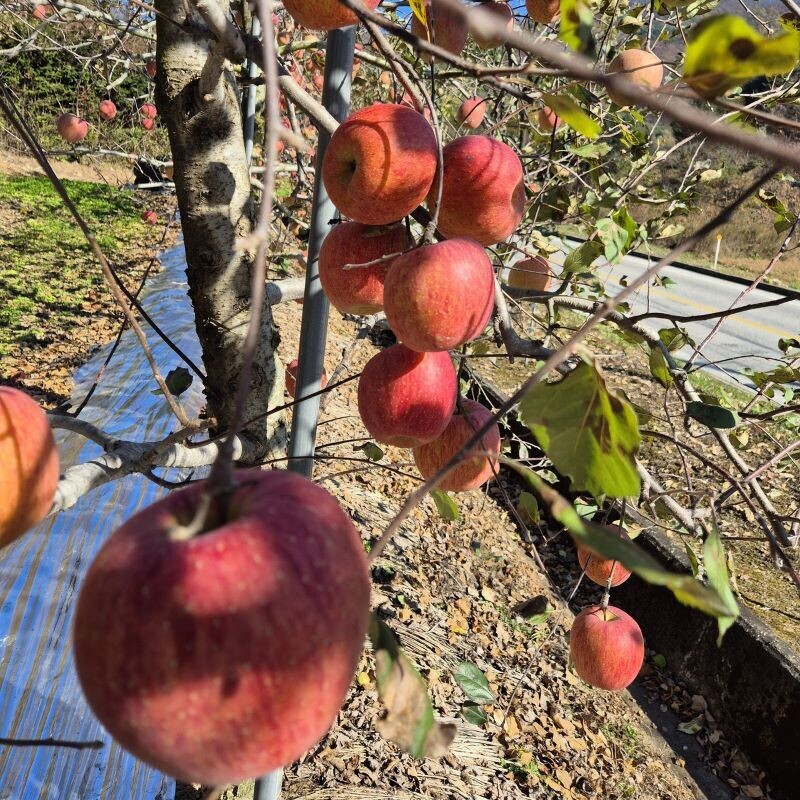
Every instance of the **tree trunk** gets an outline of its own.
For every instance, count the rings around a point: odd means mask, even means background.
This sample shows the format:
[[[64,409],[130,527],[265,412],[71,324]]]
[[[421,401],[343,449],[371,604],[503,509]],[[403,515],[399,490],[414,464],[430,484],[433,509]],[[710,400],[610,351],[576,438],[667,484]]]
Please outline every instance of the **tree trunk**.
[[[198,90],[198,80],[209,53],[211,42],[164,19],[164,15],[182,24],[186,18],[182,0],[157,0],[157,76],[156,99],[160,117],[167,124],[174,164],[174,174],[186,254],[188,285],[207,374],[206,393],[210,414],[216,418],[218,431],[226,431],[232,423],[234,397],[241,369],[241,356],[250,316],[250,279],[255,253],[237,249],[237,243],[253,232],[255,217],[243,139],[239,94],[232,74],[226,68],[214,100],[205,103]],[[283,371],[276,355],[279,334],[266,299],[244,420],[250,419],[283,402]],[[283,415],[275,414],[247,427],[242,433],[243,462],[252,463],[282,454],[286,443],[286,427]]]

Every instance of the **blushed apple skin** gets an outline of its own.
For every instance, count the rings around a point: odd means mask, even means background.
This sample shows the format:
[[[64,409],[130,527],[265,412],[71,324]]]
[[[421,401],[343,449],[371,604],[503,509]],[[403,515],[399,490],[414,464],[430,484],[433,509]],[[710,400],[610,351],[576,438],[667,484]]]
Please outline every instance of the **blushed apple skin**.
[[[489,0],[491,1],[481,3],[479,7],[506,22],[506,29],[509,31],[513,30],[514,24],[514,13],[512,9],[505,0]],[[504,44],[504,40],[490,37],[484,38],[473,31],[473,38],[477,46],[483,49],[489,49],[498,47]]]
[[[468,34],[468,27],[466,19],[435,0],[428,8],[428,14],[433,16],[433,40],[437,46],[457,56],[461,55],[467,42]],[[416,16],[412,14],[411,33],[423,40],[428,40],[427,27],[420,22]],[[421,53],[420,58],[429,64],[433,60],[433,56],[426,53]]]
[[[491,262],[482,247],[470,239],[456,238],[417,248],[395,259],[387,275],[384,290],[384,308],[390,326],[399,340],[414,351],[429,352],[452,349],[474,339],[484,331],[494,306],[494,274]]]
[[[552,271],[547,259],[542,256],[536,256],[531,258],[522,260],[512,265],[509,271],[508,283],[509,287],[541,292],[545,292],[549,290],[552,278]]]
[[[657,89],[661,86],[664,75],[664,67],[660,57],[649,51],[632,48],[621,52],[610,63],[607,70],[608,74],[619,74],[628,80],[645,88]],[[610,88],[607,91],[610,99],[620,106],[624,107],[629,105],[629,101]]]
[[[459,124],[465,125],[472,129],[477,129],[482,123],[485,117],[486,109],[486,99],[476,96],[474,96],[464,101],[457,112],[457,120]]]
[[[561,120],[551,108],[545,106],[540,109],[537,114],[537,121],[540,128],[544,131],[551,132],[558,129],[561,124]]]
[[[373,227],[353,222],[345,222],[333,227],[324,240],[319,253],[319,275],[322,288],[332,305],[343,313],[366,315],[375,313],[383,309],[384,285],[387,272],[394,260],[384,260],[366,267],[344,269],[345,265],[371,262],[390,254],[403,252],[413,246],[413,241],[404,225],[396,224],[388,228]]]
[[[99,114],[101,118],[107,121],[113,120],[117,114],[117,109],[115,104],[110,100],[102,100],[99,105]]]
[[[399,104],[375,104],[353,113],[334,133],[325,154],[322,171],[324,183],[332,201],[341,213],[355,221],[370,225],[385,225],[399,220],[412,211],[425,199],[432,185],[437,165],[437,147],[435,134],[427,120],[413,108]]]
[[[536,22],[543,24],[548,24],[556,20],[560,13],[560,0],[526,0],[526,7],[528,16]]]
[[[625,583],[632,573],[622,564],[611,559],[607,559],[590,549],[576,542],[577,557],[580,568],[585,571],[586,577],[601,587],[606,587],[609,579],[613,574],[610,586],[615,587]],[[624,539],[628,539],[627,533],[616,525],[606,525],[608,530]]]
[[[471,238],[486,246],[496,244],[506,239],[515,231],[523,216],[525,204],[524,175],[521,162],[514,150],[502,142],[491,137],[471,135],[455,139],[444,148],[443,155],[444,174],[441,206],[438,223],[439,231],[448,238],[463,236]],[[435,200],[436,180],[426,203],[431,210]]]
[[[58,454],[46,415],[39,405],[25,393],[10,387],[0,387],[0,547],[4,547],[17,539],[46,516],[52,504],[60,475]]]
[[[182,542],[170,537],[177,523],[185,524],[193,518],[204,484],[196,484],[172,494],[134,516],[111,536],[90,566],[79,595],[74,626],[74,650],[78,677],[91,709],[120,745],[153,767],[184,781],[224,786],[269,772],[297,759],[329,730],[343,701],[362,650],[369,614],[369,576],[362,544],[352,522],[329,493],[297,474],[275,470],[236,472],[237,487],[231,499],[232,521]]]
[[[641,630],[635,620],[623,610],[609,605],[604,613],[599,606],[591,606],[581,611],[575,618],[570,633],[570,654],[576,673],[587,683],[598,688],[619,692],[631,684],[641,669],[644,659],[644,643]]]
[[[358,24],[358,17],[351,11],[336,0],[284,0],[284,7],[294,20],[298,24],[313,30],[329,30]],[[365,6],[372,11],[376,8],[380,0],[363,0]]]
[[[479,403],[465,398],[462,402],[464,415],[456,411],[444,432],[434,441],[414,448],[413,453],[414,460],[422,476],[426,480],[434,475],[473,436],[475,432],[490,420],[492,416],[491,412]],[[501,441],[499,426],[495,423],[481,439],[481,443],[470,449],[460,465],[455,468],[439,483],[437,488],[446,491],[467,491],[478,488],[491,480],[497,470],[497,459],[488,457],[484,453],[499,454]]]
[[[413,447],[435,439],[445,430],[455,407],[458,388],[457,375],[447,352],[418,353],[399,343],[381,351],[371,358],[360,375],[358,389],[358,408],[361,419],[370,434],[379,442],[399,447]]]
[[[82,141],[88,134],[88,122],[79,117],[70,113],[66,113],[59,116],[57,123],[57,130],[60,136],[66,141],[70,143],[76,143]]]
[[[292,398],[296,398],[296,378],[299,361],[299,359],[295,358],[285,366],[285,386],[288,393]],[[320,389],[324,389],[328,381],[327,372],[323,369],[320,384]]]

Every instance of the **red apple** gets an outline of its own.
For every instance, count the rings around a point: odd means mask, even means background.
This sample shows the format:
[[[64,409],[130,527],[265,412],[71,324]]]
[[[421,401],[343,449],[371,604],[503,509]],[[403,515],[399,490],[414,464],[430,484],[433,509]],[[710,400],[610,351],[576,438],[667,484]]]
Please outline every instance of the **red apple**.
[[[117,109],[113,101],[107,99],[100,102],[99,107],[99,114],[102,119],[109,121],[114,119],[117,114]]]
[[[39,405],[23,392],[10,387],[0,386],[0,498],[0,547],[4,547],[18,538],[47,515],[53,502],[59,478],[59,464],[58,455],[47,418]]]
[[[420,353],[413,351],[400,343],[379,352],[364,367],[358,384],[358,406],[361,419],[371,436],[380,442],[400,447],[414,447],[437,438],[446,428],[455,407],[458,388],[456,373],[449,355],[445,352]]]
[[[141,218],[142,222],[148,225],[155,225],[158,221],[158,217],[156,212],[151,209],[147,209],[142,213]]]
[[[661,58],[650,51],[633,48],[621,52],[612,60],[607,69],[608,74],[618,74],[631,82],[653,90],[658,89],[663,81],[664,69]],[[618,105],[623,107],[629,105],[629,101],[612,89],[607,89],[609,98]]]
[[[146,62],[145,67],[146,74],[151,78],[155,78],[157,70],[157,66],[156,61],[151,59]]]
[[[605,611],[599,606],[593,606],[582,610],[575,618],[570,633],[570,654],[576,673],[587,683],[598,688],[614,691],[622,690],[632,683],[642,666],[644,659],[644,642],[640,627],[632,617],[620,609],[610,606]]]
[[[486,99],[476,96],[474,96],[464,101],[457,112],[457,119],[458,123],[473,129],[478,128],[484,120],[486,109]]]
[[[142,117],[151,119],[155,119],[157,115],[157,110],[156,106],[151,103],[145,103],[140,106],[139,111]]]
[[[352,522],[327,491],[291,471],[237,471],[235,487],[225,506],[217,499],[204,529],[192,537],[185,529],[195,518],[206,485],[202,482],[176,492],[135,515],[111,536],[91,564],[78,597],[74,626],[74,652],[78,678],[92,711],[120,745],[154,768],[185,781],[213,785],[234,784],[289,764],[315,744],[335,721],[362,650],[369,614],[370,580],[361,540]]]
[[[284,0],[284,7],[297,24],[315,30],[328,30],[350,26],[358,23],[358,17],[337,0]],[[381,0],[362,0],[368,9],[374,10]]]
[[[551,108],[544,106],[537,112],[537,121],[540,128],[545,131],[550,132],[557,129],[561,124],[561,120]]]
[[[456,238],[415,249],[395,259],[387,274],[384,289],[384,307],[388,322],[398,339],[411,349],[424,352],[452,349],[474,339],[484,331],[494,306],[494,275],[491,262],[482,247],[470,239]]]
[[[506,29],[509,31],[513,30],[514,24],[514,15],[513,11],[507,2],[490,0],[490,2],[484,2],[479,5],[480,9],[490,13],[506,23]],[[503,44],[505,40],[492,37],[484,37],[480,35],[473,29],[473,38],[478,46],[483,49],[488,49],[497,47]]]
[[[413,241],[402,222],[386,227],[372,227],[353,222],[345,222],[333,227],[324,240],[319,253],[319,276],[322,287],[329,300],[341,313],[364,315],[372,314],[383,309],[384,280],[393,259],[377,261],[385,256],[404,252],[413,246]],[[378,262],[366,267],[347,267],[373,261]]]
[[[502,142],[491,137],[474,135],[455,139],[444,148],[443,155],[444,174],[442,198],[438,227],[441,233],[448,238],[466,236],[488,246],[501,242],[515,231],[523,216],[525,204],[524,174],[521,162],[514,150]],[[433,208],[436,181],[426,203]]]
[[[411,33],[420,39],[430,41],[445,50],[459,57],[464,49],[468,36],[468,26],[466,18],[456,13],[436,0],[427,6],[429,25],[423,25],[416,16],[412,13]],[[419,58],[429,63],[434,59],[432,55],[422,52]],[[432,28],[430,35],[428,29]]]
[[[374,104],[351,115],[333,134],[323,161],[323,180],[332,201],[342,213],[356,221],[371,225],[383,225],[397,221],[416,208],[426,196],[432,184],[437,164],[437,144],[433,129],[421,114],[410,108],[397,104]]]
[[[88,134],[89,127],[87,121],[71,113],[66,113],[59,116],[57,123],[57,129],[60,136],[66,141],[72,143],[76,143],[82,141]]]
[[[285,386],[288,393],[292,398],[296,398],[296,377],[299,360],[296,358],[286,365],[285,372]],[[323,369],[320,385],[321,390],[327,385],[328,379],[326,371]]]
[[[155,120],[148,117],[143,117],[140,121],[141,127],[148,131],[153,130],[155,126]]]
[[[558,17],[560,13],[560,0],[526,0],[526,7],[529,18],[539,23],[545,24],[549,24],[555,21]]]
[[[512,265],[509,269],[508,286],[510,287],[542,292],[548,291],[551,284],[553,272],[547,259],[542,256],[537,256],[530,258],[524,259]]]
[[[36,19],[41,21],[47,18],[53,11],[52,7],[48,4],[40,4],[36,5],[32,12],[32,16]]]
[[[465,398],[461,403],[464,415],[457,409],[444,432],[434,441],[414,448],[413,452],[414,460],[422,476],[426,480],[431,477],[458,452],[474,433],[491,419],[492,413],[479,403]],[[460,465],[455,468],[439,483],[437,488],[446,491],[466,491],[478,488],[490,480],[497,470],[497,459],[488,457],[485,453],[500,454],[500,432],[496,423],[490,430],[482,438],[480,444],[470,449],[465,455]]]
[[[627,581],[631,574],[630,570],[614,560],[605,558],[591,549],[579,543],[576,543],[577,557],[581,569],[585,571],[586,577],[595,583],[603,587],[608,585],[609,578],[611,578],[610,587],[616,587]],[[627,533],[617,525],[607,525],[608,530],[624,539],[628,539]]]

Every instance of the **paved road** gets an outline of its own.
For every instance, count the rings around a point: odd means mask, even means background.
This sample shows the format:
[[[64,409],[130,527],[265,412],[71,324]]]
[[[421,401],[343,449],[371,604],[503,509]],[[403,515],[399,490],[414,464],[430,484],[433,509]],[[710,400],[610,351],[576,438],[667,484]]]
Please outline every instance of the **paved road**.
[[[781,355],[776,344],[780,338],[797,337],[800,332],[800,301],[792,300],[778,306],[742,312],[726,319],[719,331],[695,362],[729,381],[753,386],[745,376],[745,370],[766,370],[776,365],[775,359]],[[634,313],[654,311],[686,316],[728,309],[746,286],[716,277],[676,267],[668,267],[659,273],[676,282],[668,288],[651,285],[638,290],[632,303]],[[598,275],[607,279],[607,290],[611,293],[622,288],[619,282],[625,276],[632,280],[648,267],[647,259],[629,255],[618,265],[600,267]],[[682,323],[698,345],[714,326],[715,320]],[[750,293],[742,304],[747,305],[777,299],[782,296],[768,290],[758,289]],[[654,330],[668,326],[668,321],[653,318],[645,323]],[[688,347],[678,351],[677,356],[684,360],[691,356],[692,348]]]

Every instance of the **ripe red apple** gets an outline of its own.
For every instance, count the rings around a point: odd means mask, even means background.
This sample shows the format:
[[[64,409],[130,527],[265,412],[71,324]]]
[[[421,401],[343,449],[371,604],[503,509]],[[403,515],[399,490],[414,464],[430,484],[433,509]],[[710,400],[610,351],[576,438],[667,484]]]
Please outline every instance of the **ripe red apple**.
[[[157,115],[157,109],[155,105],[151,103],[145,103],[141,105],[139,110],[142,117],[151,119],[155,119]]]
[[[296,398],[296,377],[299,360],[295,358],[285,366],[285,386],[288,393],[292,398]],[[328,382],[327,372],[323,369],[320,385],[320,389],[324,389]]]
[[[632,617],[620,609],[609,605],[604,612],[600,606],[592,606],[582,610],[575,618],[570,633],[570,654],[576,673],[587,683],[598,688],[614,691],[622,690],[632,683],[642,666],[644,659],[644,642],[640,627]]]
[[[484,120],[486,109],[486,99],[477,96],[473,96],[464,101],[457,112],[457,119],[458,123],[473,129],[478,128]]]
[[[437,164],[437,144],[433,129],[421,114],[410,108],[397,104],[374,104],[351,115],[333,134],[323,161],[323,179],[332,201],[342,213],[356,221],[372,225],[382,225],[399,220],[419,205],[430,190]]]
[[[394,259],[377,261],[385,256],[404,252],[413,246],[413,240],[402,222],[386,227],[372,227],[354,222],[345,222],[333,227],[324,240],[319,253],[319,277],[323,290],[330,301],[341,313],[367,315],[382,310],[385,277]],[[378,262],[365,267],[344,268],[350,265],[357,265],[373,261]]]
[[[141,127],[148,131],[153,130],[155,126],[155,120],[148,117],[143,117],[140,121]]]
[[[457,56],[462,54],[468,37],[468,26],[466,18],[456,13],[436,0],[427,6],[429,25],[423,25],[416,16],[412,13],[411,33],[422,40],[430,41],[440,47]],[[433,60],[433,55],[422,52],[419,58],[429,63]],[[429,36],[428,27],[432,27],[432,31]]]
[[[625,77],[629,81],[654,90],[660,88],[664,74],[664,68],[660,57],[649,51],[633,48],[621,52],[611,61],[606,72],[610,74],[618,74]],[[608,89],[608,97],[618,105],[623,107],[629,105],[629,101],[612,89]]]
[[[206,484],[202,482],[176,492],[135,515],[111,536],[90,565],[78,598],[74,627],[74,652],[78,677],[92,711],[121,746],[154,768],[187,782],[224,786],[269,772],[295,760],[324,735],[336,718],[361,653],[369,614],[370,580],[361,540],[352,522],[327,491],[291,471],[237,471],[236,486],[224,509],[218,499],[204,530],[191,537],[186,529],[197,513]]]
[[[52,12],[52,7],[48,4],[40,4],[36,5],[32,12],[32,16],[36,19],[41,21],[47,18]]]
[[[351,11],[336,0],[284,0],[284,7],[297,24],[315,30],[327,30],[345,27],[359,23],[358,17]],[[366,7],[372,11],[376,8],[380,0],[363,0]]]
[[[550,132],[557,129],[561,124],[561,120],[551,108],[544,106],[537,112],[537,121],[540,128],[545,131]]]
[[[545,24],[549,24],[556,20],[560,13],[560,0],[526,0],[526,7],[529,18],[539,23]]]
[[[579,565],[589,579],[602,587],[607,587],[609,578],[611,578],[611,587],[616,587],[627,581],[631,574],[630,570],[614,560],[605,558],[591,549],[579,543],[576,543],[577,557]],[[628,539],[627,533],[617,525],[607,525],[608,530],[624,539]]]
[[[99,114],[102,119],[109,121],[114,119],[117,114],[117,109],[113,101],[107,99],[101,101],[99,105]]]
[[[151,59],[146,62],[145,67],[146,74],[152,79],[156,77],[157,66],[156,61]]]
[[[148,225],[155,225],[158,221],[158,217],[156,212],[151,209],[147,209],[142,213],[141,218],[142,222]]]
[[[550,287],[553,273],[548,260],[542,256],[537,256],[530,258],[524,259],[512,265],[509,270],[508,285],[510,287],[542,292],[548,291]]]
[[[502,0],[489,0],[491,1],[481,3],[479,8],[490,13],[506,23],[506,29],[509,31],[513,30],[514,24],[514,13],[510,6]],[[498,47],[504,43],[504,39],[500,39],[492,37],[484,37],[480,35],[473,29],[473,39],[478,46],[483,49],[488,49]]]
[[[414,447],[433,440],[445,430],[455,407],[458,388],[456,373],[449,355],[445,352],[420,353],[413,351],[400,343],[379,352],[368,361],[359,379],[358,392],[358,406],[361,419],[371,436],[380,442],[399,447]]]
[[[57,121],[57,130],[60,136],[66,141],[72,143],[76,143],[82,141],[88,134],[89,127],[87,121],[71,113],[65,113],[60,115]]]
[[[492,413],[479,403],[465,398],[461,403],[464,415],[457,409],[444,432],[435,441],[413,448],[414,460],[422,476],[426,480],[432,476],[453,457],[474,434],[481,427],[491,419]],[[485,453],[500,454],[500,431],[496,423],[490,430],[482,437],[481,443],[468,451],[460,465],[455,468],[439,483],[437,488],[446,491],[466,491],[478,488],[490,480],[495,474],[497,467],[497,459],[489,457]]]
[[[41,407],[25,393],[10,387],[0,386],[0,498],[0,547],[4,547],[18,538],[47,515],[53,501],[60,474],[58,455],[47,418]]]
[[[398,339],[411,349],[424,352],[452,349],[474,339],[484,331],[494,306],[494,275],[491,262],[482,247],[471,239],[457,238],[417,248],[395,259],[386,277],[384,288],[384,307],[388,322]]]
[[[521,162],[514,150],[502,142],[487,136],[466,136],[454,140],[445,147],[443,153],[444,176],[441,207],[438,226],[441,233],[448,238],[464,236],[474,239],[484,246],[490,246],[504,240],[514,232],[523,217],[525,202],[524,174]],[[436,181],[427,200],[428,208],[434,207]]]

